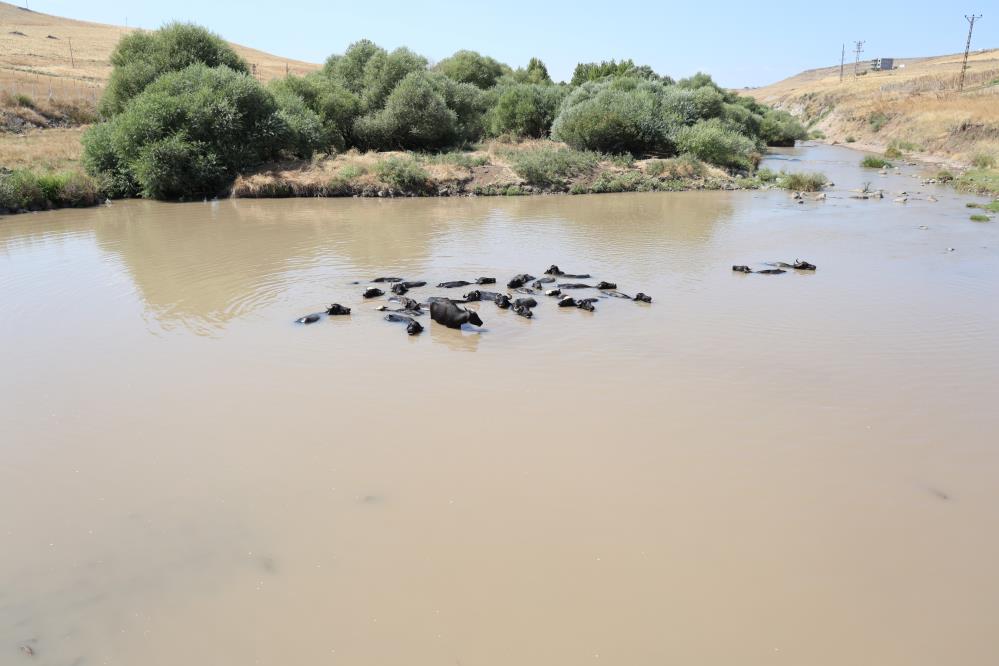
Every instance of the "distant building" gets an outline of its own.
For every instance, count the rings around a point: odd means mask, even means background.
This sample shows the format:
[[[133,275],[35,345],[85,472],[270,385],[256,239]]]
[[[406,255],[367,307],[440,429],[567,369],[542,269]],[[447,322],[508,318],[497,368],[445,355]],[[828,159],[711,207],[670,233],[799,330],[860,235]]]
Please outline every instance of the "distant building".
[[[889,71],[894,69],[894,58],[878,58],[871,61],[871,69],[874,71]]]

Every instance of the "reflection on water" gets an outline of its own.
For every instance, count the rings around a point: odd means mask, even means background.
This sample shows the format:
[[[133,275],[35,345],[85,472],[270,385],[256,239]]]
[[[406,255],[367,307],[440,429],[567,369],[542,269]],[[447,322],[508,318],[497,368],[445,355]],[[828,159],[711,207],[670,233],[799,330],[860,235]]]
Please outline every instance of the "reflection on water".
[[[0,456],[0,664],[27,659],[18,646],[31,645],[39,664],[575,664],[594,660],[633,664],[988,664],[993,659],[999,580],[992,573],[999,550],[995,448],[999,309],[999,226],[969,223],[961,195],[922,186],[905,171],[882,176],[858,169],[856,152],[812,146],[771,158],[772,168],[823,170],[837,183],[825,202],[796,203],[780,191],[425,200],[287,200],[165,204],[138,202],[0,219]],[[551,263],[654,296],[652,306],[602,298],[592,314],[542,300],[532,321],[478,302],[483,328],[451,331],[420,317],[426,332],[410,338],[349,283],[389,273],[436,282],[542,271]],[[772,276],[732,274],[731,265],[800,258],[818,264],[817,272]],[[873,179],[888,192],[910,191],[909,204],[849,199],[851,189]],[[303,328],[292,320],[336,300],[354,312]],[[415,297],[467,291],[422,288]]]

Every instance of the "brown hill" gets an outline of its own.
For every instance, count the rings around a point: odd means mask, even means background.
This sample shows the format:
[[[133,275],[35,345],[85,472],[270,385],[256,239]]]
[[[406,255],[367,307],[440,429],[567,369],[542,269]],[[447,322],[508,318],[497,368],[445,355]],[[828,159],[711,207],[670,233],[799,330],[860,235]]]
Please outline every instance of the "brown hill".
[[[109,57],[120,37],[135,29],[58,17],[32,11],[0,1],[0,90],[25,93],[37,99],[51,92],[57,97],[70,96],[77,90],[80,97],[91,96],[101,88],[111,73]],[[319,65],[280,57],[233,43],[233,47],[255,70],[256,75],[262,82],[281,76],[288,71],[299,75],[317,69]]]
[[[895,60],[895,70],[879,72],[868,71],[868,62],[861,62],[862,75],[854,76],[852,63],[847,63],[842,83],[839,66],[810,70],[766,87],[745,91],[759,100],[786,109],[825,134],[827,140],[854,143],[859,147],[883,152],[892,143],[906,151],[966,163],[980,155],[999,157],[999,50],[983,50],[971,54],[963,93],[957,91],[963,54]]]

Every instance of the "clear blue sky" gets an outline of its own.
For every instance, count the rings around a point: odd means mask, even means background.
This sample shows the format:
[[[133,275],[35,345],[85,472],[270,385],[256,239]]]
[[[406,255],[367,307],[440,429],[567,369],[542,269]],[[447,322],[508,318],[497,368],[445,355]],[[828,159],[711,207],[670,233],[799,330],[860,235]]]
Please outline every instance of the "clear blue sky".
[[[880,0],[827,2],[750,2],[731,0],[668,2],[564,0],[435,2],[431,0],[269,0],[173,0],[169,2],[124,2],[120,0],[28,0],[30,9],[78,19],[153,28],[173,19],[199,23],[235,42],[299,60],[322,62],[329,53],[341,53],[349,43],[366,37],[389,49],[404,45],[436,61],[462,48],[474,49],[514,66],[524,66],[533,55],[543,59],[555,79],[568,79],[577,61],[629,58],[677,78],[701,70],[712,74],[721,85],[736,87],[763,85],[810,68],[838,64],[841,43],[866,39],[864,57],[937,55],[962,51],[967,30],[966,12],[987,14],[976,26],[972,49],[999,47],[999,4],[992,0],[965,0],[960,6],[919,0],[905,2]]]

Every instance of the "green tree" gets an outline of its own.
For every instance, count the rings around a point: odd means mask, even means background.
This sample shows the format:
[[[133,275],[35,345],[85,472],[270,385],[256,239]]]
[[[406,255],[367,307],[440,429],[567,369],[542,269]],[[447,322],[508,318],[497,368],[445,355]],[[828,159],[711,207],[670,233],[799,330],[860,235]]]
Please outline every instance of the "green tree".
[[[123,111],[128,102],[164,73],[181,70],[192,64],[199,63],[212,67],[225,66],[237,72],[248,72],[248,66],[223,39],[201,27],[184,23],[171,23],[154,32],[134,32],[122,38],[111,55],[112,73],[100,103],[100,111],[103,116],[109,117]]]
[[[511,71],[509,67],[487,56],[482,55],[474,51],[461,50],[439,62],[435,68],[435,70],[456,81],[472,84],[480,88],[485,89],[493,87],[501,76]]]

